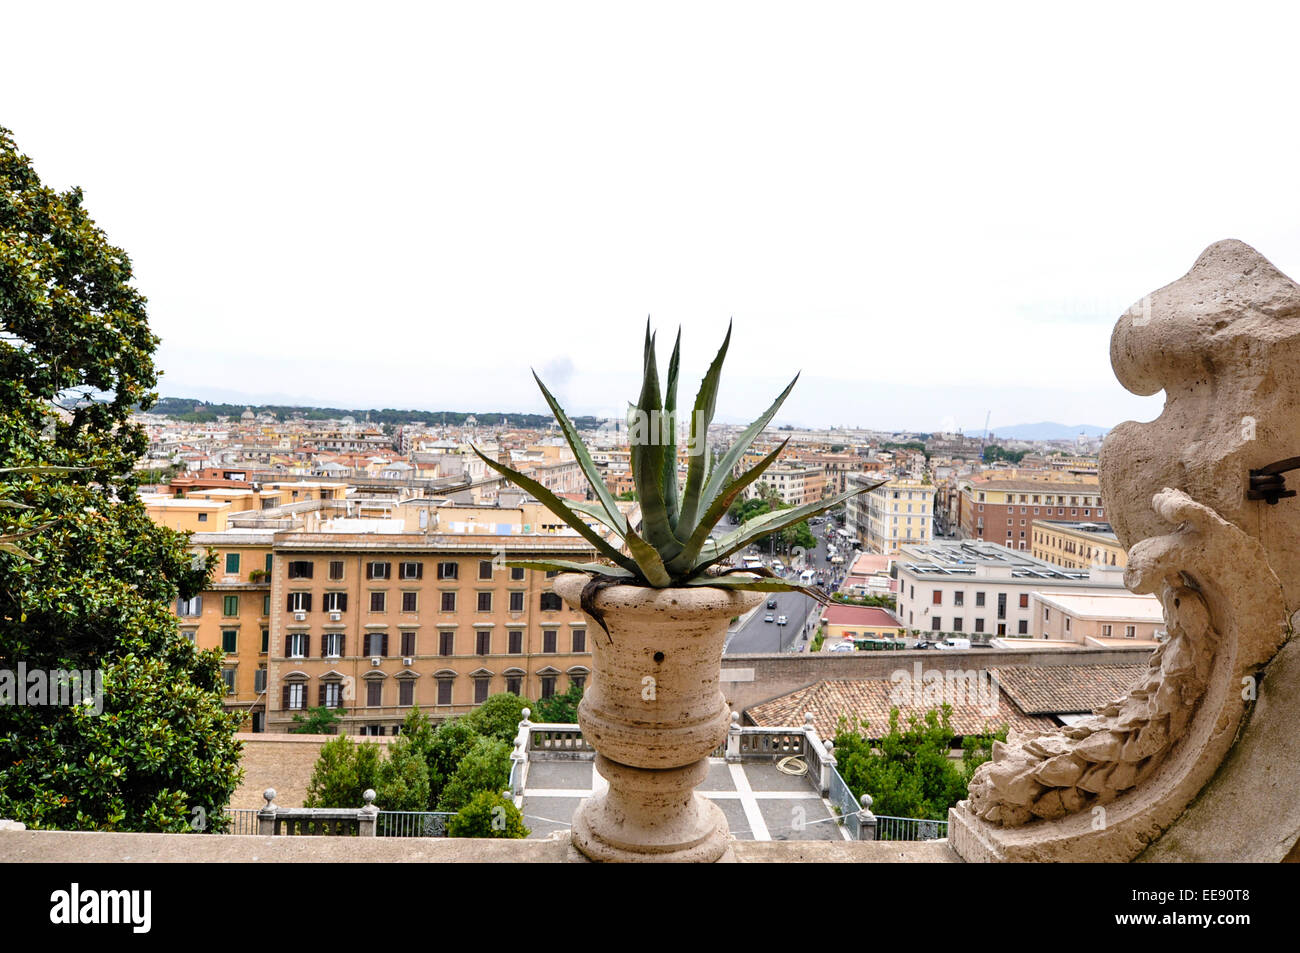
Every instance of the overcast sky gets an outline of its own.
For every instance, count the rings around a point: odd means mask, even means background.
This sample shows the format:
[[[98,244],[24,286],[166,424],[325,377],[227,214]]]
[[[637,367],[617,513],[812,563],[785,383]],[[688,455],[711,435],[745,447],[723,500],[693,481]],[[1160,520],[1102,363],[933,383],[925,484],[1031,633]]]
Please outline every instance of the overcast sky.
[[[973,430],[1041,420],[1106,426],[1157,415],[1162,399],[1129,396],[1110,372],[1107,341],[1116,317],[1140,296],[1182,275],[1205,246],[1228,236],[1248,241],[1286,272],[1300,276],[1300,193],[1295,12],[1240,3],[1144,10],[1132,5],[921,5],[706,3],[245,4],[15,3],[3,0],[0,119],[51,186],[82,185],[92,217],[131,256],[159,336],[162,395],[375,407],[545,412],[527,369],[537,366],[571,412],[616,414],[637,391],[644,318],[653,316],[665,364],[675,328],[683,326],[683,388],[691,393],[732,317],[736,327],[718,411],[722,419],[752,419],[798,369],[804,373],[781,417],[794,424]]]

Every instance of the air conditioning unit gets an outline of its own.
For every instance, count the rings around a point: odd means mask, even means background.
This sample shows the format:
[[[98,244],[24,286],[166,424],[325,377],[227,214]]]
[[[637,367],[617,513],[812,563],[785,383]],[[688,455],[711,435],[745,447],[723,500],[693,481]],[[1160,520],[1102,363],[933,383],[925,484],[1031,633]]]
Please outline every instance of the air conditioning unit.
[[[409,667],[412,665],[413,661],[412,657],[404,657],[402,661],[404,666]]]
[[[295,621],[305,621],[306,617],[306,612],[295,612]]]
[[[382,659],[379,657],[371,657],[371,663],[372,667],[379,667],[382,663]]]
[[[336,622],[341,620],[341,612],[331,612],[330,617],[331,621],[336,621]]]

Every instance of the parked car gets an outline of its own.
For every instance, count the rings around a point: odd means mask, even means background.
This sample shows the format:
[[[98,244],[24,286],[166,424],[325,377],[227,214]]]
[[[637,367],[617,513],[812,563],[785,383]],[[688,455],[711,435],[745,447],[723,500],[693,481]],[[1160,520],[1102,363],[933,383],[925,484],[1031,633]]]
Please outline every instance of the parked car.
[[[845,641],[832,646],[829,651],[834,652],[851,652],[855,651],[855,647],[853,641]]]
[[[765,616],[764,621],[766,623],[770,623],[774,622],[774,616],[770,613]]]
[[[920,650],[932,649],[936,647],[936,643],[932,641],[919,641],[912,647],[915,649],[922,649]]]
[[[936,644],[935,648],[948,650],[959,649],[969,649],[971,646],[970,640],[965,638],[954,638],[950,637]]]

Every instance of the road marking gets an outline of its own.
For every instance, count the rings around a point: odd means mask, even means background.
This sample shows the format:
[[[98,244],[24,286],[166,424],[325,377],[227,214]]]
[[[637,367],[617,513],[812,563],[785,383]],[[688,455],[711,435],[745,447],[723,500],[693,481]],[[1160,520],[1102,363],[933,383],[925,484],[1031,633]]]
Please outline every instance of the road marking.
[[[740,798],[743,809],[753,837],[756,841],[770,841],[771,837],[744,772],[741,764],[731,763],[728,768]]]

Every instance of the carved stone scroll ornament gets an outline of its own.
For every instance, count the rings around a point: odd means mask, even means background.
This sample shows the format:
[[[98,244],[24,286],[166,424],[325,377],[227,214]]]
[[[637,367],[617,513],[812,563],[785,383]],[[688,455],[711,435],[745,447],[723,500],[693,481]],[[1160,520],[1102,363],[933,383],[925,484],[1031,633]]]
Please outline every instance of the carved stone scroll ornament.
[[[1266,522],[1245,495],[1249,470],[1284,455],[1277,448],[1295,439],[1300,380],[1294,360],[1300,338],[1300,287],[1241,242],[1222,242],[1206,250],[1188,275],[1147,298],[1121,319],[1112,344],[1112,359],[1121,381],[1140,394],[1166,389],[1166,411],[1151,424],[1124,424],[1108,437],[1102,456],[1103,496],[1118,533],[1131,548],[1124,582],[1133,591],[1158,595],[1164,607],[1168,639],[1152,654],[1145,673],[1125,695],[1059,732],[1012,734],[972,779],[969,798],[950,813],[950,843],[966,860],[1133,860],[1179,817],[1221,766],[1250,711],[1257,674],[1289,637],[1287,598],[1295,591],[1296,512],[1274,508]],[[1264,418],[1270,428],[1264,435],[1240,428],[1240,420]]]

